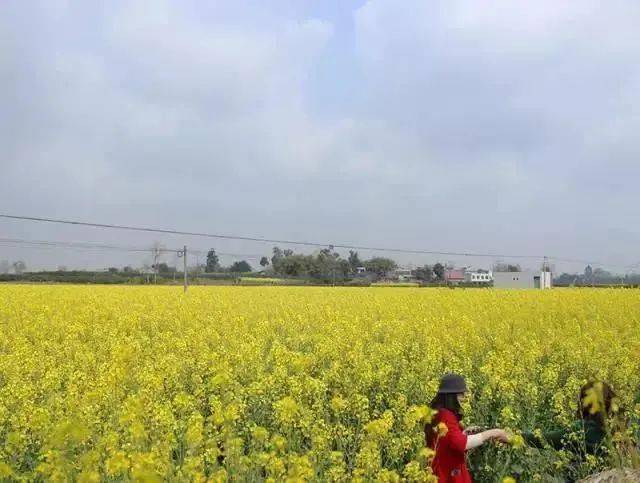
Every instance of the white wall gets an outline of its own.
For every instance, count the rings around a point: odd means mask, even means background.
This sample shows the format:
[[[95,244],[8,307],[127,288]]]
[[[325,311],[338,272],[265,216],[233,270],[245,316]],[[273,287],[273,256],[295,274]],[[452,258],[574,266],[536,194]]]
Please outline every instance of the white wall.
[[[521,272],[494,272],[493,275],[495,288],[535,288],[534,283],[534,273],[529,271],[525,271]]]

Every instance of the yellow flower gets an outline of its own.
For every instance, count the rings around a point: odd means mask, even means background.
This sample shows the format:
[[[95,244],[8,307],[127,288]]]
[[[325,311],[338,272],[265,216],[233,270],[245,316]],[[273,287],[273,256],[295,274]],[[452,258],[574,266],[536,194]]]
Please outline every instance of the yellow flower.
[[[282,422],[286,424],[290,424],[294,423],[297,419],[299,415],[300,408],[296,401],[291,397],[287,396],[274,403],[274,408],[277,419]]]
[[[477,390],[463,408],[470,421],[484,426],[496,421],[513,428],[526,428],[533,420],[539,428],[568,427],[575,421],[576,397],[594,366],[593,354],[598,354],[597,372],[619,390],[612,409],[624,408],[632,419],[640,413],[632,388],[640,386],[637,368],[640,327],[640,299],[633,291],[598,289],[562,289],[547,291],[453,290],[378,287],[368,288],[193,286],[186,295],[174,286],[0,285],[0,480],[95,481],[109,480],[244,481],[262,479],[269,481],[436,481],[430,469],[434,450],[425,447],[424,429],[433,414],[428,405],[444,372],[452,371],[468,375],[468,386]],[[473,468],[488,481],[501,481],[504,475],[517,473],[517,465],[535,469],[534,480],[545,481],[551,475],[571,471],[585,475],[602,466],[601,457],[586,456],[576,468],[571,454],[549,449],[543,453],[523,450],[511,464],[491,451]],[[595,385],[582,402],[593,412],[603,411],[602,388]],[[613,426],[613,444],[626,445],[638,427],[629,427],[629,435]],[[439,424],[428,437],[447,435],[446,424]],[[509,440],[515,449],[525,444],[518,433]]]
[[[439,438],[440,437],[445,437],[448,432],[448,428],[445,423],[441,422],[433,429],[437,432]]]
[[[519,434],[515,434],[510,437],[509,443],[515,448],[520,448],[524,446],[525,444],[524,438]]]

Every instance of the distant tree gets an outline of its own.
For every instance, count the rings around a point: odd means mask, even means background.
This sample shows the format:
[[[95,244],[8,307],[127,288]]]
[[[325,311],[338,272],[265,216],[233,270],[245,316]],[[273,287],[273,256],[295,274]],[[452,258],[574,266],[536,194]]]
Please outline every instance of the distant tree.
[[[274,270],[276,266],[281,259],[284,258],[284,254],[282,250],[278,247],[274,245],[272,252],[271,263],[274,268]]]
[[[123,268],[123,272],[128,274],[134,272],[133,268],[130,266],[126,266]]]
[[[157,269],[158,273],[164,273],[162,274],[170,273],[176,269],[172,267],[169,267],[167,263],[163,262],[162,262],[158,264]]]
[[[494,264],[493,269],[494,272],[521,272],[522,270],[519,264],[511,264],[500,262],[498,262]]]
[[[444,265],[440,263],[436,263],[432,268],[433,274],[435,275],[436,279],[440,281],[444,281],[445,279],[445,269]]]
[[[266,268],[269,264],[270,263],[268,258],[265,256],[263,256],[260,260],[260,265],[264,268]]]
[[[354,271],[351,266],[351,265],[348,260],[343,259],[339,259],[337,265],[336,270],[337,274],[338,274],[343,277],[347,277],[348,275]]]
[[[274,246],[272,250],[271,265],[274,272],[279,273],[281,272],[281,268],[280,263],[284,258],[284,254],[281,248]]]
[[[357,268],[362,266],[362,262],[359,257],[359,255],[357,251],[350,250],[349,253],[348,262],[352,272],[356,272]]]
[[[433,278],[433,269],[429,265],[425,265],[422,267],[420,267],[415,270],[415,275],[417,279],[424,282],[428,282],[432,280]]]
[[[207,254],[205,272],[208,273],[212,273],[216,271],[219,267],[219,258],[216,254],[215,249],[211,248]]]
[[[292,254],[292,255],[284,257],[279,261],[277,265],[274,265],[274,269],[277,273],[290,276],[300,276],[306,274],[310,274],[315,275],[317,272],[313,264],[313,257],[308,255]]]
[[[118,271],[119,271],[117,267],[109,267],[107,271],[112,274],[118,273]]]
[[[584,278],[587,283],[589,283],[592,281],[593,277],[593,268],[589,265],[587,265],[584,270]]]
[[[12,264],[13,268],[15,274],[23,274],[26,270],[26,265],[24,261],[17,261]]]
[[[383,277],[396,268],[398,267],[395,261],[391,259],[382,257],[374,257],[364,262],[364,265],[367,271],[374,273],[379,276]]]
[[[240,261],[238,261],[233,263],[230,268],[230,272],[237,273],[242,273],[251,272],[252,268],[248,262],[244,260]]]
[[[283,250],[276,246],[273,249],[273,255],[271,259],[271,264],[274,272],[284,274],[293,275],[289,272],[292,270],[296,271],[301,270],[307,271],[306,263],[304,269],[297,266],[300,264],[300,258],[296,259],[295,262],[287,261],[287,259],[295,256],[293,250],[289,249],[285,249]],[[299,268],[294,269],[291,267],[297,267]]]
[[[62,265],[61,265],[57,267],[57,271],[60,272],[66,272],[68,270],[66,266]]]
[[[593,270],[593,280],[600,283],[610,283],[614,282],[617,278],[610,272],[601,268],[597,268]]]

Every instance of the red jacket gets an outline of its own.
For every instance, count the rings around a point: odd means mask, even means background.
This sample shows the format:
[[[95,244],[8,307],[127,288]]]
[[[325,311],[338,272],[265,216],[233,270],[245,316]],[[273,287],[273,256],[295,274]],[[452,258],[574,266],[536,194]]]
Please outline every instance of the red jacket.
[[[433,427],[437,429],[438,423],[444,423],[447,428],[447,432],[445,436],[430,438],[430,447],[435,450],[435,456],[432,462],[432,470],[437,477],[440,483],[472,483],[472,479],[470,474],[466,465],[465,456],[467,440],[467,436],[463,431],[458,418],[454,413],[446,409],[440,409],[433,420]]]

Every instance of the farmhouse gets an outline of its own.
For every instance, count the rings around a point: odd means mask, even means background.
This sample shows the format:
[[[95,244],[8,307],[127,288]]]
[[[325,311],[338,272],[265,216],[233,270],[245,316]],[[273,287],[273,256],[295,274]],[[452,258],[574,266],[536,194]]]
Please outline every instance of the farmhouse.
[[[446,269],[444,276],[447,283],[452,285],[456,285],[465,281],[465,275],[466,269],[462,268],[460,269]]]

